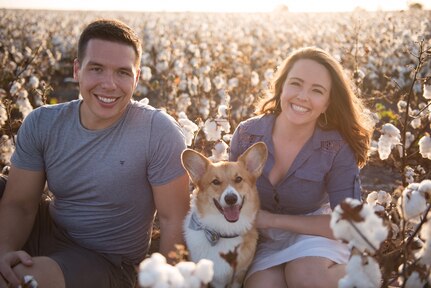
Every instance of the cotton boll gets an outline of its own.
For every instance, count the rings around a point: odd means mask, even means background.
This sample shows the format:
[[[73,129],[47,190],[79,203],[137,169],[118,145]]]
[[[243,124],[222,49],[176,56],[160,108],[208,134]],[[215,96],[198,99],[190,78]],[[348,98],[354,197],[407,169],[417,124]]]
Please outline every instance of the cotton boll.
[[[212,155],[209,159],[214,162],[223,161],[228,160],[229,156],[228,154],[228,150],[229,146],[222,140],[220,140],[214,145],[214,149],[212,149]]]
[[[405,169],[404,173],[407,183],[413,183],[414,181],[414,177],[416,176],[416,172],[415,174],[414,169],[408,166],[406,166]]]
[[[196,268],[196,264],[193,262],[180,262],[175,266],[184,278],[186,279],[191,278]]]
[[[177,99],[177,111],[180,112],[186,112],[188,107],[192,104],[189,94],[186,93],[182,93]]]
[[[427,179],[426,179],[422,181],[419,185],[418,189],[421,193],[425,193],[431,195],[431,180]]]
[[[426,280],[422,280],[420,277],[419,273],[417,271],[413,271],[408,278],[406,282],[404,287],[407,288],[411,288],[424,287],[425,283],[426,285]]]
[[[387,123],[383,125],[381,129],[381,133],[388,136],[398,138],[400,138],[400,130],[392,124],[388,123]]]
[[[412,183],[407,186],[402,193],[402,197],[399,198],[398,203],[398,207],[402,207],[402,211],[400,211],[404,216],[405,219],[408,220],[412,219],[422,214],[425,210],[427,206],[427,202],[423,194],[419,190],[419,183]]]
[[[257,86],[259,83],[259,76],[257,72],[253,71],[251,73],[251,85],[253,86]]]
[[[205,77],[202,82],[203,89],[205,93],[209,93],[211,90],[211,82],[209,78],[210,77]]]
[[[426,99],[431,99],[431,85],[423,85],[423,97]]]
[[[378,192],[374,191],[373,191],[367,195],[366,201],[368,204],[372,204],[375,205],[377,201],[378,196]]]
[[[222,132],[220,128],[214,120],[207,119],[204,124],[203,130],[205,134],[208,141],[216,141],[220,139],[221,137],[221,132]]]
[[[199,128],[195,123],[188,119],[188,118],[185,112],[180,112],[178,116],[178,122],[185,136],[185,141],[187,146],[191,145],[195,136],[195,133]]]
[[[397,128],[393,125],[389,123],[387,123],[382,126],[381,131],[381,136],[379,137],[378,144],[378,148],[379,156],[381,160],[384,160],[388,158],[393,147],[399,144],[400,144],[400,132],[398,128]]]
[[[371,205],[363,204],[358,200],[350,198],[347,199],[335,207],[334,211],[331,216],[330,226],[333,231],[334,235],[337,239],[345,240],[350,247],[354,247],[362,252],[367,251],[374,252],[387,237],[388,231],[387,227],[383,225],[383,220],[375,214]],[[361,233],[361,234],[357,232],[358,229]]]
[[[421,238],[424,239],[424,244],[421,249],[421,250],[417,252],[416,257],[418,259],[420,259],[420,262],[426,265],[430,266],[431,264],[431,219],[428,219],[428,220],[423,226],[420,233],[421,234]]]
[[[379,266],[375,259],[369,256],[353,255],[347,264],[346,269],[346,274],[343,278],[339,280],[338,285],[339,288],[371,288],[380,287],[381,278],[381,274]]]
[[[421,122],[421,118],[417,117],[419,118],[414,118],[411,122],[410,124],[413,129],[417,129],[421,127],[422,123]]]
[[[404,112],[406,111],[407,103],[406,101],[402,100],[400,100],[397,104],[398,111],[400,112]]]
[[[200,288],[202,287],[202,283],[200,279],[199,278],[195,276],[190,276],[192,277],[185,278],[184,287],[187,288]]]
[[[140,75],[142,80],[144,81],[148,81],[150,80],[152,76],[152,72],[150,67],[146,66],[142,66],[144,67],[141,67],[141,73]]]
[[[201,280],[203,284],[207,284],[212,280],[214,273],[213,267],[214,265],[212,261],[206,259],[202,259],[197,263],[196,268],[195,275]]]
[[[427,136],[423,136],[419,141],[419,151],[423,158],[426,158],[431,159],[431,137]]]

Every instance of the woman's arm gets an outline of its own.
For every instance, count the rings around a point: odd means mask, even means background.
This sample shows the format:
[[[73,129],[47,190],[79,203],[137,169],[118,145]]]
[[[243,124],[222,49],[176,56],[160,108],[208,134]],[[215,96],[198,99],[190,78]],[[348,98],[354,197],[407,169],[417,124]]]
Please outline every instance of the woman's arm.
[[[260,210],[257,216],[256,220],[256,224],[258,228],[274,228],[286,230],[296,233],[301,234],[313,235],[327,237],[327,238],[334,239],[332,231],[329,224],[330,222],[330,215],[292,215],[274,214],[264,210]]]

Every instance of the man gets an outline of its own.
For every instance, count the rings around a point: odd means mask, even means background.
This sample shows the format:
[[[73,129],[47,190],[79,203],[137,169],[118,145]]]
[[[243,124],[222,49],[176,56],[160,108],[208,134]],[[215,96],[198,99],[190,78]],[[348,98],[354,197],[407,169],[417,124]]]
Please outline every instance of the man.
[[[40,107],[27,116],[18,133],[16,150],[11,159],[11,166],[5,191],[0,203],[0,287],[18,286],[24,275],[33,275],[41,287],[133,287],[135,283],[135,266],[143,260],[148,250],[155,210],[160,221],[160,252],[166,256],[176,243],[183,243],[181,226],[189,207],[188,179],[180,163],[180,154],[185,149],[184,139],[179,127],[173,119],[161,111],[131,100],[139,78],[140,68],[141,43],[135,33],[122,22],[107,19],[96,21],[87,26],[80,37],[78,47],[78,57],[74,63],[74,77],[78,81],[82,99],[56,105]],[[49,203],[40,199],[46,182],[54,197]]]

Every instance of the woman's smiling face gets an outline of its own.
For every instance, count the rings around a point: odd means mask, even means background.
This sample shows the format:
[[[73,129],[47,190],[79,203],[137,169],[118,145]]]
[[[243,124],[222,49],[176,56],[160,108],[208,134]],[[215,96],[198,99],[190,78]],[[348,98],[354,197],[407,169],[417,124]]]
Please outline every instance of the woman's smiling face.
[[[322,64],[310,59],[301,59],[296,61],[292,68],[289,72],[284,83],[280,97],[281,105],[281,113],[291,124],[303,126],[315,126],[319,116],[326,111],[330,103],[331,77],[329,72]]]

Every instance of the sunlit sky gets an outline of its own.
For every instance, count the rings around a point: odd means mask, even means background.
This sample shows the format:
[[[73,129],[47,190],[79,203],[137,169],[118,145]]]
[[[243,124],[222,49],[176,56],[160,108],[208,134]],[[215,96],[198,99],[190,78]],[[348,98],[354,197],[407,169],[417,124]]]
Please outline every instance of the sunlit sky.
[[[360,7],[370,11],[379,10],[406,10],[408,3],[413,0],[258,0],[156,0],[50,0],[0,0],[0,8],[14,9],[12,8],[67,10],[99,10],[108,11],[112,10],[123,11],[188,11],[199,12],[203,11],[210,12],[268,12],[273,11],[280,5],[287,5],[290,12],[322,12],[351,11],[356,8]],[[431,9],[431,0],[420,0],[412,2],[418,2],[424,5],[425,9]]]

